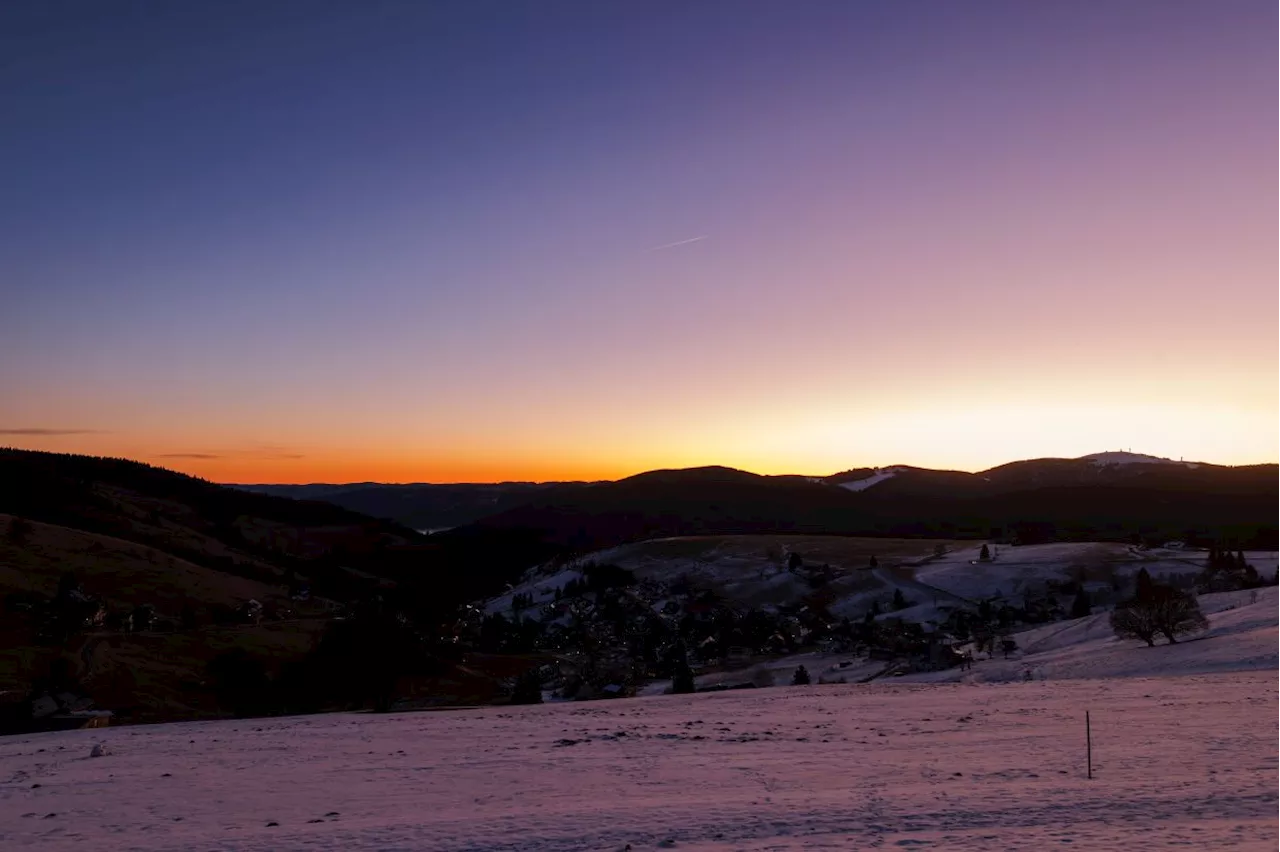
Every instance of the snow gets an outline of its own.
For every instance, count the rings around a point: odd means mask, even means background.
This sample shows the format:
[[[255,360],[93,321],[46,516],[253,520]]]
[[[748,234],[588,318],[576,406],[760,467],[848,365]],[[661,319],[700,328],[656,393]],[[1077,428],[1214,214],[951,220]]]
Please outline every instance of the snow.
[[[665,697],[659,682],[643,698],[391,715],[351,714],[113,728],[0,738],[0,848],[59,851],[91,843],[101,849],[170,850],[530,850],[780,850],[894,848],[969,850],[1275,849],[1277,794],[1277,588],[1201,595],[1210,626],[1203,635],[1153,647],[1112,636],[1105,612],[1016,632],[1012,658],[977,659],[972,667],[859,682],[887,665],[842,654],[811,653],[758,662],[744,671],[703,673],[698,686],[752,682],[776,687]],[[1013,566],[1046,576],[1074,563],[1105,558],[1149,565],[1121,546],[1047,545],[1002,550],[995,563],[971,564],[977,548],[926,562],[918,573],[936,581]],[[1095,779],[1084,777],[1082,730],[1085,710],[1092,716]],[[910,568],[876,571],[911,593],[921,583]],[[788,687],[795,666],[806,665],[816,685]]]
[[[840,486],[848,490],[858,492],[863,491],[877,484],[895,476],[899,469],[897,468],[887,468],[883,469],[876,469],[873,475],[860,480],[850,482],[840,483]]]
[[[997,593],[1006,598],[1016,598],[1028,589],[1041,590],[1047,580],[1066,581],[1082,572],[1092,592],[1097,584],[1105,584],[1110,577],[1128,578],[1144,568],[1154,577],[1165,575],[1195,575],[1204,569],[1207,551],[1186,549],[1157,549],[1143,550],[1119,543],[1057,543],[1019,546],[989,545],[993,559],[980,561],[981,542],[957,548],[938,559],[931,559],[915,567],[915,584],[900,583],[910,598],[912,585],[922,585],[971,600],[993,596]],[[1277,551],[1248,551],[1245,558],[1266,578],[1277,572]]]
[[[286,719],[228,721],[68,732],[0,739],[0,847],[48,852],[81,848],[147,850],[530,850],[728,850],[911,849],[980,850],[1275,849],[1277,838],[1276,672],[997,684],[886,684],[792,687],[601,702],[382,716],[345,714]],[[1085,778],[1084,711],[1091,713],[1094,779]],[[110,755],[87,758],[94,742],[107,744]]]
[[[561,570],[554,574],[537,576],[520,584],[509,591],[486,602],[484,607],[486,614],[492,615],[497,613],[510,614],[515,594],[525,594],[531,596],[533,604],[538,605],[554,601],[556,589],[563,589],[569,582],[582,579],[583,575],[581,570],[569,568]],[[532,611],[528,615],[535,615]]]

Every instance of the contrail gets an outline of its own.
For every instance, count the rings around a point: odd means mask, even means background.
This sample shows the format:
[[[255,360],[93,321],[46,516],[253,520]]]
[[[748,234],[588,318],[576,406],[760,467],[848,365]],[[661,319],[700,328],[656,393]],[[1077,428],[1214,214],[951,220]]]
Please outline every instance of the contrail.
[[[709,235],[703,235],[692,238],[661,245],[648,249],[647,252],[654,252],[706,240]]]

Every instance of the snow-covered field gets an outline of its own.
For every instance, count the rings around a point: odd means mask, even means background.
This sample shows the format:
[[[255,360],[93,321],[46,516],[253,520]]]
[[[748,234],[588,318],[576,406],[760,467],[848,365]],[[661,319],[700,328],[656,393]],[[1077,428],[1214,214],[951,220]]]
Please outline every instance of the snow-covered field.
[[[1276,673],[1272,671],[1204,676],[1020,683],[787,687],[727,693],[393,716],[339,715],[81,731],[0,740],[0,848],[123,850],[613,850],[670,848],[707,850],[898,849],[997,850],[1276,849],[1277,835]],[[1085,778],[1084,711],[1092,713],[1095,778]],[[95,742],[105,742],[111,754],[89,758]]]
[[[0,849],[195,850],[646,850],[944,849],[949,850],[1276,849],[1277,840],[1277,588],[1200,596],[1211,626],[1203,635],[1153,647],[1112,637],[1106,612],[1014,633],[1019,648],[1010,658],[978,659],[973,667],[876,681],[535,706],[373,716],[352,714],[134,727],[0,738]],[[1135,553],[1119,545],[1049,545],[1001,551],[993,562],[977,564],[977,546],[933,560],[865,572],[921,601],[901,615],[935,610],[926,592],[969,596],[1112,565],[1127,573],[1143,565],[1197,568],[1202,554]],[[703,675],[699,685],[757,679],[785,685],[794,666],[803,663],[814,677],[861,679],[882,665],[841,655],[807,654],[755,665],[759,671]],[[1092,714],[1095,778],[1085,778],[1083,719]],[[536,579],[542,595],[577,575],[570,570]],[[1249,554],[1264,574],[1275,573],[1274,554]],[[89,756],[99,743],[109,754]]]

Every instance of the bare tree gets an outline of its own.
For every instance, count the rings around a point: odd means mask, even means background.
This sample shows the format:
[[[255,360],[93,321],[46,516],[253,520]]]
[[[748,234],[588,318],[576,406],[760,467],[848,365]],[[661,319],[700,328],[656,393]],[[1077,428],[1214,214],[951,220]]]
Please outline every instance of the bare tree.
[[[1186,592],[1159,584],[1151,584],[1146,597],[1133,599],[1122,604],[1113,611],[1110,619],[1113,630],[1118,637],[1141,639],[1153,647],[1156,635],[1164,635],[1172,645],[1177,643],[1177,636],[1201,631],[1208,627],[1208,622],[1194,597]]]
[[[1195,633],[1209,628],[1208,621],[1201,611],[1195,597],[1179,590],[1175,594],[1164,596],[1152,604],[1155,625],[1158,632],[1166,637],[1170,644],[1175,644],[1177,635]]]
[[[1135,601],[1131,601],[1117,607],[1111,614],[1110,623],[1115,635],[1120,638],[1142,639],[1150,646],[1154,646],[1154,639],[1157,633],[1153,614],[1149,606]]]

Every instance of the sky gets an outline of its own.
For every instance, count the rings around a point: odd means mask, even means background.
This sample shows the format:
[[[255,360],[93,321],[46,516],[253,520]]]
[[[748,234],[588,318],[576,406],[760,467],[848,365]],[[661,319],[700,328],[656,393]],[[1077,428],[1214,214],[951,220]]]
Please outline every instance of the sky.
[[[870,0],[567,3],[555,0],[179,2],[12,0],[0,15],[0,445],[130,457],[224,482],[551,480],[613,478],[652,468],[723,464],[764,473],[821,473],[893,463],[975,470],[1018,459],[1120,449],[1227,464],[1277,461],[1277,10],[1275,2],[1136,0],[1121,3]]]

